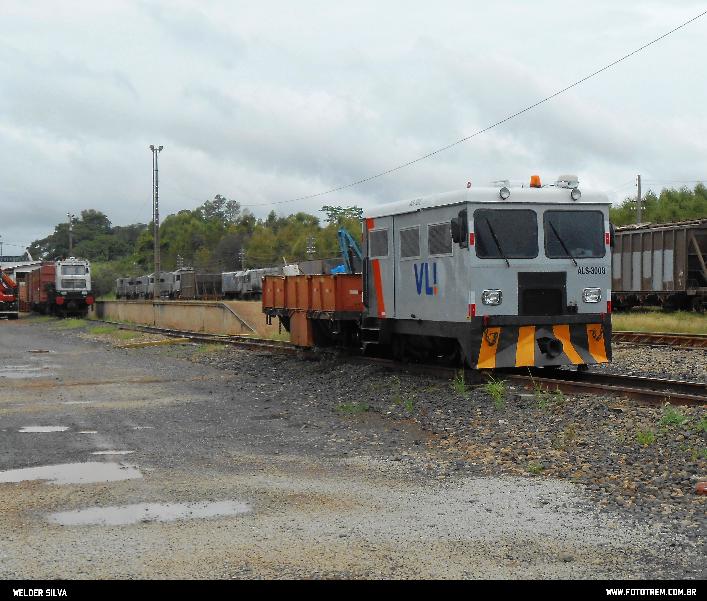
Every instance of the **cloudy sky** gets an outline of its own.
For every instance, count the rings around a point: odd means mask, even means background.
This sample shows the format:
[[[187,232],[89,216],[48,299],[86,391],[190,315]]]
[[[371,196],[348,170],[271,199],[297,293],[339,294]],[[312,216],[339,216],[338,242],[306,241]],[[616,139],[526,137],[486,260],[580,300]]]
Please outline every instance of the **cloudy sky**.
[[[616,201],[632,193],[637,172],[653,188],[707,178],[707,82],[703,73],[707,49],[707,16],[569,92],[485,134],[396,173],[350,189],[305,202],[271,204],[337,187],[403,163],[483,128],[587,75],[705,10],[704,2],[600,1],[366,1],[108,1],[1,0],[0,5],[0,231],[4,244],[25,244],[48,233],[67,213],[93,207],[105,212],[116,226],[151,219],[151,144],[165,145],[160,158],[161,216],[195,206],[218,193],[237,200],[260,216],[270,212],[315,211],[324,204],[369,206],[504,178],[521,183],[537,172],[549,183],[560,173],[579,173],[582,187],[601,187]]]

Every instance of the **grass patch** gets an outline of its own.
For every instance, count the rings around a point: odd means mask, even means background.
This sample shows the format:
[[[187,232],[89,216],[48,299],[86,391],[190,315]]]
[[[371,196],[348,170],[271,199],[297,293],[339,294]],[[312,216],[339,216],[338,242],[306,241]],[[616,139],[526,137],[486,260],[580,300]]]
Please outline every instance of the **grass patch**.
[[[29,318],[32,322],[37,323],[45,323],[53,321],[57,321],[57,318],[47,315],[33,315]]]
[[[538,409],[545,410],[550,409],[552,404],[560,405],[565,402],[565,397],[559,387],[554,391],[544,388],[540,384],[535,381],[529,368],[528,373],[532,382],[533,394],[537,403]]]
[[[66,330],[79,329],[84,327],[87,325],[87,321],[85,319],[77,318],[67,318],[57,322],[55,329],[60,330]]]
[[[464,397],[468,396],[470,391],[468,386],[465,380],[465,373],[463,369],[459,369],[456,373],[455,377],[453,378],[451,386],[453,391],[457,394]]]
[[[684,333],[697,334],[707,334],[707,315],[689,312],[673,312],[669,313],[659,312],[643,312],[612,313],[612,326],[614,330],[649,332]]]
[[[671,426],[679,427],[685,424],[690,419],[679,410],[668,403],[665,403],[663,411],[663,415],[660,421],[660,425],[666,427],[673,427]]]
[[[228,345],[217,343],[200,343],[195,347],[194,352],[197,354],[206,354],[214,352],[218,352],[226,349]]]
[[[143,335],[143,332],[135,330],[121,329],[118,325],[110,324],[106,324],[102,325],[90,326],[87,332],[92,335],[106,335],[118,340],[132,340]]]
[[[563,431],[556,436],[552,441],[552,447],[556,449],[564,449],[572,445],[577,440],[577,425],[573,423],[565,427]]]
[[[142,332],[127,330],[117,330],[113,332],[112,331],[111,336],[119,340],[131,340],[140,336]]]
[[[266,335],[266,339],[277,341],[290,342],[290,334],[284,330],[281,332],[277,332]]]
[[[391,399],[394,405],[399,406],[403,406],[408,413],[412,413],[414,409],[414,403],[412,397],[403,396],[401,382],[399,376],[393,376],[390,388],[391,390]]]
[[[531,461],[528,465],[528,471],[532,474],[537,475],[541,473],[544,469],[544,467],[539,462]]]
[[[703,416],[697,424],[696,427],[697,432],[700,432],[707,433],[707,416]]]
[[[639,444],[646,447],[654,443],[656,438],[655,432],[649,429],[644,430],[638,430],[636,434],[636,439]]]
[[[491,398],[497,411],[503,409],[505,405],[505,400],[507,389],[505,380],[496,380],[492,377],[490,377],[488,382],[483,387],[486,392]]]
[[[352,402],[350,403],[342,403],[337,406],[337,411],[343,414],[356,415],[364,413],[369,411],[370,407],[367,403],[359,402]]]
[[[111,334],[115,332],[118,328],[114,325],[104,325],[100,326],[95,326],[90,328],[89,331],[90,334],[98,335]]]

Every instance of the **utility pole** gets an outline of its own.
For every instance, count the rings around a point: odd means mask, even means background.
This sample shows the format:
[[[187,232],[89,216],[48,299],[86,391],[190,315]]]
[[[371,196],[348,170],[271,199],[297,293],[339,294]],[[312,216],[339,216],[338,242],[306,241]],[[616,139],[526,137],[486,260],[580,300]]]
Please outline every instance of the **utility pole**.
[[[0,234],[0,261],[1,261],[3,256],[2,249],[2,237]]]
[[[69,245],[69,257],[73,256],[73,237],[72,235],[73,219],[76,216],[67,212],[68,223]]]
[[[154,243],[154,279],[153,298],[160,299],[160,250],[159,227],[158,183],[158,155],[162,150],[164,146],[158,146],[150,145],[153,157],[153,233]]]
[[[245,260],[245,251],[244,247],[242,247],[239,253],[239,255],[241,263],[241,270],[244,270]]]
[[[637,213],[636,215],[638,225],[642,222],[642,209],[641,186],[641,176],[639,173],[637,176]]]
[[[311,236],[307,238],[306,251],[307,256],[310,260],[315,256],[316,250],[315,237]]]

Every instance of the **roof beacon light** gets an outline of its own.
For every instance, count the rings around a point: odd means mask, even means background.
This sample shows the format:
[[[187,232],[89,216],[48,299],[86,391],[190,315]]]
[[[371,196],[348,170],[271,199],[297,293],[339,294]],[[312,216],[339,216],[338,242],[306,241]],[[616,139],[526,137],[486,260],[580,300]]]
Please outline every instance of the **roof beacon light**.
[[[542,187],[540,177],[539,175],[531,175],[530,182],[530,187],[536,188],[540,188]]]
[[[499,194],[501,199],[505,200],[509,198],[511,192],[510,192],[509,188],[505,187],[500,188]]]
[[[573,201],[578,201],[581,197],[581,191],[576,187],[574,188],[573,188],[570,194]]]

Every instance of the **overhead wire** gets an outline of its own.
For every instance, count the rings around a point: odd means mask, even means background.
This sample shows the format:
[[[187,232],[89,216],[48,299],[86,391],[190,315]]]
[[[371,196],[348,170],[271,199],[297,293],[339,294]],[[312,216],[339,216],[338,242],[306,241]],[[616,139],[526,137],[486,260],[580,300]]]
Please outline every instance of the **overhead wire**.
[[[658,37],[574,82],[546,97],[490,125],[456,141],[434,150],[426,154],[401,164],[392,167],[373,175],[362,178],[350,183],[316,193],[273,202],[246,204],[241,204],[241,207],[247,207],[270,206],[312,199],[350,188],[385,176],[415,164],[470,140],[503,124],[555,98],[631,57],[704,16],[707,12],[704,11]]]

